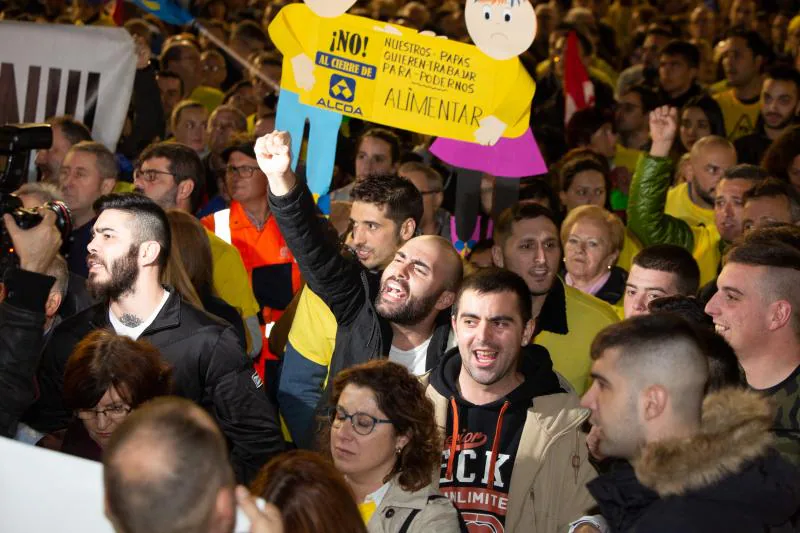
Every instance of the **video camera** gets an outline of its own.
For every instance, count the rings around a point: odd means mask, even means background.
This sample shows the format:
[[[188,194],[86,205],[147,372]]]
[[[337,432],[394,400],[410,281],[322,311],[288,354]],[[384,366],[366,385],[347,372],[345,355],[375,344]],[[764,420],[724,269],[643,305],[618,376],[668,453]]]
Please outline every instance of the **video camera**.
[[[13,194],[26,180],[27,176],[31,150],[51,148],[53,139],[51,126],[47,124],[15,124],[0,126],[0,215],[11,214],[20,228],[27,229],[37,226],[43,219],[41,209],[48,209],[56,213],[56,225],[60,231],[63,239],[67,238],[72,229],[71,213],[66,205],[61,201],[50,202],[36,209],[25,209],[20,198]],[[0,274],[4,274],[9,267],[18,266],[18,258],[14,250],[14,245],[0,217]]]

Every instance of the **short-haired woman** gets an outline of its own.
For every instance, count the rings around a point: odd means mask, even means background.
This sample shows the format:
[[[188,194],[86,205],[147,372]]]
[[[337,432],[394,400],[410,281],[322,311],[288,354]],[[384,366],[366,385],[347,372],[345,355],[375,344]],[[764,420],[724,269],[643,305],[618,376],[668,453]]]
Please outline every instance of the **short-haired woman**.
[[[616,264],[625,241],[625,228],[619,217],[597,205],[584,205],[570,211],[561,228],[561,235],[566,273],[565,280],[567,284],[613,305],[617,304],[623,297],[628,273]]]

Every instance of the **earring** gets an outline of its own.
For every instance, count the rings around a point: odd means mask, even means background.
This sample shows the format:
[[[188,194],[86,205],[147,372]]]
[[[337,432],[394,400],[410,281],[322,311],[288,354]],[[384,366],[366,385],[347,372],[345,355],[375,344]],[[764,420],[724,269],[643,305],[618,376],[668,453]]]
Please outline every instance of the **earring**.
[[[612,265],[608,265],[607,268],[609,271],[612,269]]]
[[[402,451],[402,447],[397,447],[396,450],[396,454],[399,455],[400,455]]]

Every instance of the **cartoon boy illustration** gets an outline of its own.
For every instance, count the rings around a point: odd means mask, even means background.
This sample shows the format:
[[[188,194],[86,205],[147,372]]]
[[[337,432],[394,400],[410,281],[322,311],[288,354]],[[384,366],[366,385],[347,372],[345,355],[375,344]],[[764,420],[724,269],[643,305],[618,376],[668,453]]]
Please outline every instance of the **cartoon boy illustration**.
[[[458,174],[457,195],[457,208],[453,238],[455,246],[465,254],[470,250],[469,244],[485,236],[475,235],[475,230],[480,228],[478,218],[481,178],[484,173],[494,176],[496,192],[494,212],[498,213],[516,201],[520,178],[545,173],[546,167],[529,125],[530,108],[535,90],[535,84],[517,57],[529,48],[536,36],[537,22],[533,7],[528,0],[466,0],[465,16],[468,32],[477,48],[496,62],[495,79],[505,80],[491,107],[491,114],[480,121],[475,133],[475,143],[438,138],[431,147],[431,152],[445,162],[455,167]]]
[[[338,134],[343,115],[335,112],[305,105],[300,102],[301,91],[311,91],[315,82],[313,53],[305,48],[303,44],[309,42],[308,36],[316,35],[320,18],[333,18],[344,14],[357,0],[306,0],[301,4],[292,4],[283,8],[269,27],[270,38],[283,55],[282,85],[278,102],[275,129],[290,132],[292,140],[292,169],[297,168],[306,119],[309,123],[308,153],[306,173],[309,189],[316,195],[327,194],[333,173]]]

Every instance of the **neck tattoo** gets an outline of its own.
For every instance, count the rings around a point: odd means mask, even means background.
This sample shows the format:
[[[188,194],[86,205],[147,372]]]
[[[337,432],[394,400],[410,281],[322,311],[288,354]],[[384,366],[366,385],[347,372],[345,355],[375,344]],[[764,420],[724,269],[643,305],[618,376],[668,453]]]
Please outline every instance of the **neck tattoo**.
[[[119,319],[120,323],[127,327],[131,328],[135,328],[139,326],[143,323],[143,319],[139,317],[129,313],[124,313]]]

